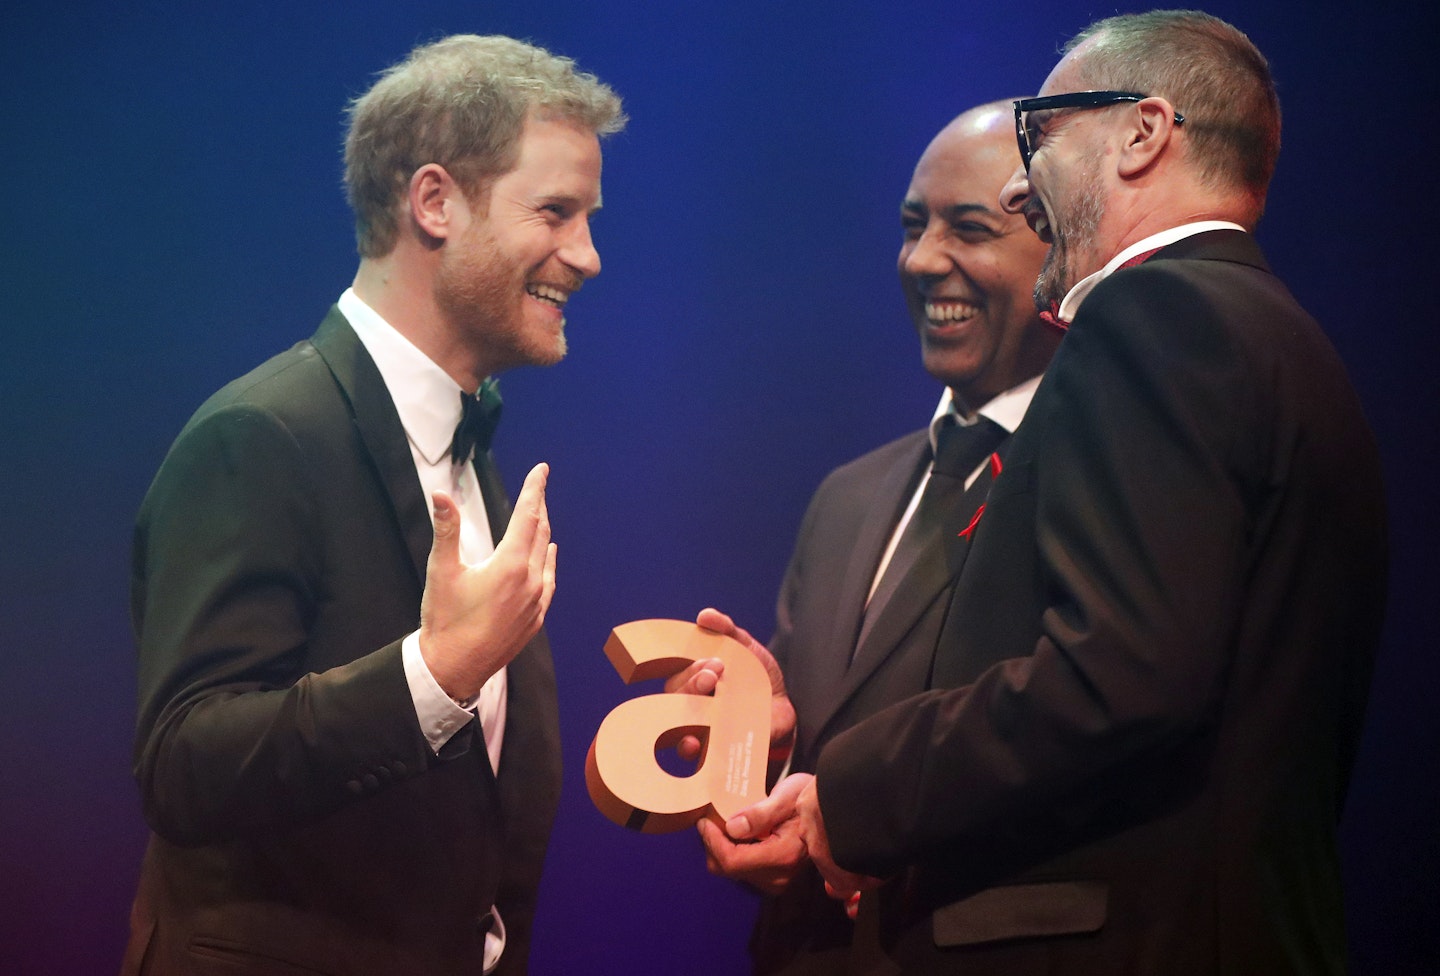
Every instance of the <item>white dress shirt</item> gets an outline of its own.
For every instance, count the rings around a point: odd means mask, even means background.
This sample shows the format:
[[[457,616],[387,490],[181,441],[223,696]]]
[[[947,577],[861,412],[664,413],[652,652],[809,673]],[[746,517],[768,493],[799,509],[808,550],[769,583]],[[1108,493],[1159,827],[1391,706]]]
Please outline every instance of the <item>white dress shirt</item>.
[[[1188,223],[1156,233],[1129,246],[1114,256],[1105,266],[1075,284],[1066,295],[1059,307],[1057,316],[1061,322],[1071,322],[1086,297],[1103,280],[1134,256],[1163,247],[1199,233],[1224,229],[1245,231],[1240,225],[1227,221],[1209,220]]]
[[[1042,377],[1036,376],[994,397],[978,410],[977,414],[992,420],[1012,435],[1021,423]],[[872,580],[868,601],[873,595],[897,547],[900,538],[916,510],[933,468],[932,459],[895,527]],[[937,447],[938,430],[947,417],[954,416],[953,422],[963,426],[972,426],[979,418],[967,420],[955,410],[952,392],[946,387],[930,423],[930,441],[933,455]],[[967,477],[964,487],[969,488],[988,462],[986,458]]]
[[[405,430],[419,480],[428,504],[434,492],[442,489],[454,499],[461,514],[460,555],[467,564],[481,562],[494,551],[483,498],[473,464],[453,464],[448,450],[461,415],[460,387],[448,374],[348,288],[336,302],[379,370]],[[421,655],[417,630],[402,641],[402,662],[422,732],[433,751],[437,752],[475,716],[479,718],[492,771],[498,773],[507,707],[507,671],[503,667],[485,683],[475,701],[458,703],[440,688]],[[490,972],[497,964],[505,944],[504,927],[497,911],[493,911],[494,925],[487,934],[484,955],[484,972]]]

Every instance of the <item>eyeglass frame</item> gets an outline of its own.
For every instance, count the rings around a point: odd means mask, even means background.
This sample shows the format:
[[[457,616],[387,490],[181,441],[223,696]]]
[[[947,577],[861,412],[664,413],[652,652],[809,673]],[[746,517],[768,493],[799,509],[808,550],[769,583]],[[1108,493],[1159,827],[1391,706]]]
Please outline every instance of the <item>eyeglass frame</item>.
[[[1100,108],[1128,102],[1139,102],[1151,96],[1135,92],[1112,90],[1092,90],[1013,100],[1017,142],[1025,172],[1029,173],[1034,151],[1025,124],[1025,115],[1033,111],[1068,108]],[[1174,124],[1179,125],[1184,124],[1184,116],[1177,110],[1174,114]]]

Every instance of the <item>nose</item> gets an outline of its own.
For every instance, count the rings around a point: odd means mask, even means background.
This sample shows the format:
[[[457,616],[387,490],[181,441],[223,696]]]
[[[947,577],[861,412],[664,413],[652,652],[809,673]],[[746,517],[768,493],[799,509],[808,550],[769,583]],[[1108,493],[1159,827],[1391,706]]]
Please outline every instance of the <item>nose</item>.
[[[593,243],[587,216],[581,215],[573,223],[558,253],[559,259],[586,279],[592,278],[600,274],[601,264],[599,254]]]
[[[899,263],[901,272],[912,277],[941,277],[950,271],[950,261],[937,239],[937,234],[928,227],[917,239],[908,242],[902,247]]]
[[[999,201],[1002,209],[1011,214],[1020,214],[1032,191],[1030,186],[1028,174],[1023,165],[1019,165],[1001,190]]]

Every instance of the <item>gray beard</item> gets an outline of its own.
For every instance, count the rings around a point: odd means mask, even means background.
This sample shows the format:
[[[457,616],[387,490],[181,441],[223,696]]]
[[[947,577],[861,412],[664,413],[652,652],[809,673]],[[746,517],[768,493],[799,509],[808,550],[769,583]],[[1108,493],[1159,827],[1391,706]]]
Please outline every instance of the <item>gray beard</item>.
[[[1048,311],[1056,307],[1079,279],[1074,266],[1077,252],[1082,249],[1092,249],[1104,211],[1104,201],[1098,176],[1099,157],[1094,157],[1083,162],[1084,169],[1080,176],[1081,184],[1076,199],[1060,225],[1052,219],[1053,243],[1044,260],[1032,296],[1038,311]]]

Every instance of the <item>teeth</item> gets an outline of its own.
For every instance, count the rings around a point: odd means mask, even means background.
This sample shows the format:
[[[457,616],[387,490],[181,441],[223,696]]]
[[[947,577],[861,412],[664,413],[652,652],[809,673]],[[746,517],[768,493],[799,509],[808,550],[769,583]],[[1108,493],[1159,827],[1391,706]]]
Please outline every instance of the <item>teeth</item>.
[[[1048,220],[1046,216],[1042,214],[1036,217],[1035,226],[1035,232],[1038,236],[1042,236],[1048,232],[1049,226]]]
[[[527,292],[533,297],[553,304],[562,308],[568,300],[568,294],[556,288],[542,284],[527,285]]]
[[[927,302],[924,308],[927,319],[934,322],[951,322],[967,320],[980,312],[978,307],[962,302],[951,301],[943,303]]]

